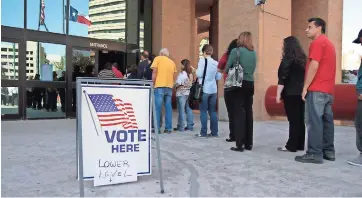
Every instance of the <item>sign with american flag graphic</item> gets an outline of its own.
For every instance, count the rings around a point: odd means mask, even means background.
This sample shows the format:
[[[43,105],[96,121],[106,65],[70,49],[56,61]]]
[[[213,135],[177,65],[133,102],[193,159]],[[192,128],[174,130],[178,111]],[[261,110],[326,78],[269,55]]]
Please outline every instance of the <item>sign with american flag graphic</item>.
[[[96,171],[100,170],[94,166],[96,162],[102,161],[101,156],[103,151],[103,156],[107,156],[107,160],[112,159],[113,155],[115,160],[119,160],[121,155],[122,159],[136,162],[131,166],[135,166],[136,172],[138,176],[151,174],[151,108],[151,89],[124,85],[101,85],[93,84],[82,87],[81,95],[82,131],[83,153],[83,171],[84,179],[92,179],[97,175]],[[101,169],[105,169],[103,164]]]

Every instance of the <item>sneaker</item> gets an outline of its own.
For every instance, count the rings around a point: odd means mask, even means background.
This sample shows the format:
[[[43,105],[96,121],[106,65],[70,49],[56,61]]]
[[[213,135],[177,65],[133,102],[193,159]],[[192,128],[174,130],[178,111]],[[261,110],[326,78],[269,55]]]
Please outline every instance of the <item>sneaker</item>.
[[[171,130],[164,130],[164,133],[169,134],[171,134]]]
[[[209,136],[198,134],[196,134],[195,137],[199,137],[206,138]]]
[[[336,157],[335,159],[335,153],[333,152],[324,152],[323,157],[323,159],[331,161],[335,161]]]
[[[314,154],[306,154],[302,156],[297,156],[295,157],[295,161],[303,163],[308,163],[321,164],[323,163],[323,159],[321,158],[316,157]]]
[[[348,160],[348,164],[356,166],[358,166],[362,167],[362,152],[358,157],[352,160]]]
[[[207,137],[220,137],[217,135],[207,134]]]

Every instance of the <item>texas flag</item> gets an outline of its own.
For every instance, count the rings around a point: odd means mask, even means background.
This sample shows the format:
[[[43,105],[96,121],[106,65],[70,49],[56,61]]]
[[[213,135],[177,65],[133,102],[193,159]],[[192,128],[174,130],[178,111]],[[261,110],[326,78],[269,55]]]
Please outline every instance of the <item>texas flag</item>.
[[[88,25],[89,27],[91,24],[91,22],[88,16],[83,15],[78,12],[78,10],[77,10],[71,6],[70,7],[70,13],[69,20],[72,21]]]

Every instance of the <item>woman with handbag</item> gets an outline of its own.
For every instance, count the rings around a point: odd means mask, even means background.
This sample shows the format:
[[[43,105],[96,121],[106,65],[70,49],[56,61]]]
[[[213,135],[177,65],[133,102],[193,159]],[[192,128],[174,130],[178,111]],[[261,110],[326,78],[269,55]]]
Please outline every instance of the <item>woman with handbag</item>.
[[[193,80],[192,70],[190,61],[184,58],[181,62],[182,66],[181,67],[181,71],[178,76],[174,87],[176,91],[176,97],[178,113],[178,123],[176,128],[174,128],[174,131],[178,131],[183,132],[186,130],[188,130],[192,131],[193,129],[194,122],[193,121],[193,113],[191,108],[190,108],[188,100]]]
[[[305,105],[302,99],[302,92],[304,84],[305,65],[307,61],[307,57],[302,48],[297,38],[293,36],[288,36],[290,37],[285,38],[283,44],[283,53],[282,60],[279,67],[278,72],[278,84],[276,102],[279,103],[283,100],[285,109],[289,123],[289,138],[285,146],[277,148],[280,151],[284,151],[295,152],[299,150],[304,150],[305,138],[305,132],[304,111]]]
[[[222,71],[225,70],[226,65],[228,60],[228,58],[230,54],[233,49],[238,47],[237,42],[238,39],[233,39],[229,45],[227,50],[224,54],[219,61],[218,65],[218,69]],[[229,121],[229,138],[226,139],[227,142],[233,142],[235,141],[235,137],[231,123],[233,123],[230,119]],[[224,76],[224,83],[227,77],[227,73],[224,73],[223,78]]]
[[[253,103],[254,87],[254,74],[256,66],[257,58],[252,41],[252,34],[249,32],[242,32],[238,39],[238,48],[233,49],[229,55],[225,71],[228,75],[225,82],[224,89],[225,101],[228,113],[229,121],[235,137],[236,143],[236,147],[232,147],[230,150],[242,152],[244,149],[251,150],[253,145],[253,111],[252,107]]]

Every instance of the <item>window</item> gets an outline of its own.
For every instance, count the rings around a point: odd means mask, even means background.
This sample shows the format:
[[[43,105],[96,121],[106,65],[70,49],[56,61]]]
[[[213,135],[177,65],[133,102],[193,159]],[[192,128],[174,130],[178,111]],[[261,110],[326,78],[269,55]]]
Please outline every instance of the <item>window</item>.
[[[27,29],[38,30],[38,26],[40,31],[47,31],[55,33],[65,34],[66,32],[65,27],[66,29],[66,21],[64,20],[65,16],[65,7],[64,3],[67,1],[59,0],[44,0],[44,18],[41,17],[41,9],[42,3],[41,5],[42,0],[27,0]]]
[[[18,114],[19,112],[18,106],[19,102],[19,98],[18,87],[1,87],[1,113],[2,115],[11,114]]]
[[[35,79],[36,75],[39,74],[39,80],[46,81],[64,81],[63,72],[66,69],[65,64],[65,49],[66,51],[65,45],[56,44],[48,43],[40,43],[31,41],[27,41],[27,49],[30,53],[39,54],[39,56],[34,56],[34,59],[27,60],[26,66],[28,71],[29,76],[28,80],[32,80]]]
[[[24,28],[24,0],[2,0],[1,3],[1,25],[7,26],[20,28]]]
[[[1,48],[2,53],[3,52],[7,52],[7,48]]]
[[[108,1],[103,1],[77,0],[70,0],[70,4],[72,7],[69,12],[73,11],[79,14],[86,19],[91,21],[91,25],[87,25],[77,20],[75,21],[69,21],[69,34],[78,36],[94,38],[99,39],[104,39],[122,42],[125,40],[126,11],[126,1],[114,1],[116,0]]]
[[[65,88],[40,87],[28,87],[26,92],[26,96],[27,106],[26,110],[27,118],[38,118],[65,117]]]
[[[3,49],[1,52],[1,58],[5,58],[7,57],[9,58],[5,61],[1,62],[1,78],[4,79],[17,80],[18,78],[18,71],[17,73],[18,68],[16,67],[18,64],[18,60],[15,58],[13,58],[17,56],[9,55],[5,55]],[[18,44],[17,43],[1,42],[1,47],[5,49],[16,49],[18,48]],[[14,51],[16,50],[13,50],[12,54],[16,53]]]

